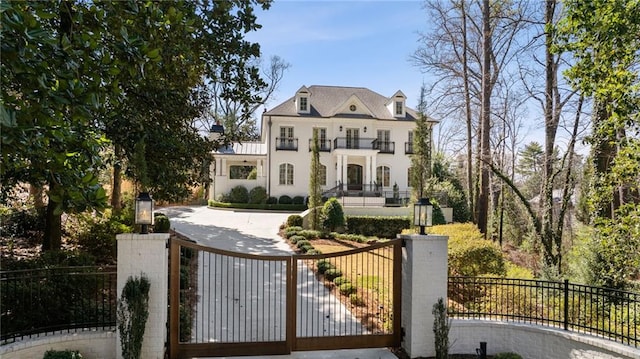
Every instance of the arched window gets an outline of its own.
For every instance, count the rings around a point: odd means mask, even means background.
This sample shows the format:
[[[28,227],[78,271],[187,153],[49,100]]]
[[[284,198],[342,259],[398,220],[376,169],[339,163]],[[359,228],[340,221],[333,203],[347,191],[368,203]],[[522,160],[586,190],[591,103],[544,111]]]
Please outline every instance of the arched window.
[[[288,163],[284,163],[279,165],[279,184],[282,185],[293,185],[294,177],[294,171],[293,173],[294,166]]]
[[[376,183],[385,187],[389,187],[390,185],[390,168],[386,166],[378,166],[376,172]]]

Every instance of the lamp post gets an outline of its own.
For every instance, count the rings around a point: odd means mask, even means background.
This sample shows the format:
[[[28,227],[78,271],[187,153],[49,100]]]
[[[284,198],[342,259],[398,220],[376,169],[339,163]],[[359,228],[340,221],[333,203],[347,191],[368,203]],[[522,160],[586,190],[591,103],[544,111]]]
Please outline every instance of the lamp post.
[[[148,234],[148,226],[153,224],[154,219],[153,212],[153,201],[151,197],[148,192],[141,192],[138,196],[135,201],[135,224],[141,225],[140,234]]]
[[[432,226],[432,214],[433,208],[428,198],[420,198],[414,205],[414,225],[419,226],[421,235],[426,235],[425,227]]]

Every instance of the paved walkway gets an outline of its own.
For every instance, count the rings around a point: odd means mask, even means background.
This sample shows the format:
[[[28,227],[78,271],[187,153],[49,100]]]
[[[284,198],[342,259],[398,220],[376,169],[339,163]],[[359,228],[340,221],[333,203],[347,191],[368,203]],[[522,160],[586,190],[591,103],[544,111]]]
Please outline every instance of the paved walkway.
[[[291,249],[278,234],[279,226],[285,222],[290,213],[259,212],[253,211],[238,211],[222,209],[214,209],[201,206],[197,207],[179,207],[161,208],[156,211],[166,213],[170,217],[172,229],[206,246],[237,252],[266,255],[286,255],[292,253]],[[273,356],[269,358],[320,359],[324,358],[339,359],[374,359],[378,358],[387,359],[396,359],[395,355],[385,348],[369,349],[299,352],[295,352],[287,356]],[[217,310],[214,303],[212,312],[228,311],[222,309],[222,304]],[[298,308],[304,308],[304,303],[298,303]],[[309,323],[299,323],[303,327],[308,327]],[[199,312],[205,312],[199,303]],[[202,267],[206,267],[207,263],[201,263]],[[297,328],[298,334],[302,328]],[[203,323],[208,327],[210,323]],[[302,270],[301,274],[308,271]],[[243,284],[238,283],[239,288]]]

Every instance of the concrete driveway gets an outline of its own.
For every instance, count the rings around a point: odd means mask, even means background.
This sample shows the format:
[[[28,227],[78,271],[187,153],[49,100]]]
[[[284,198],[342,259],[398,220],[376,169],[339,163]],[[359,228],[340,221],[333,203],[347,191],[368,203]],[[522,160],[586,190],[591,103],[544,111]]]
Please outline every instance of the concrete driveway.
[[[279,227],[292,213],[283,213],[217,209],[200,206],[180,206],[156,209],[170,217],[172,229],[203,245],[231,251],[263,255],[286,255],[294,253],[285,241],[278,235]],[[298,325],[297,332],[327,332],[326,328],[334,328],[360,326],[360,324],[339,301],[321,285],[316,286],[322,289],[312,298],[298,298]],[[273,358],[317,359],[324,358],[338,359],[357,358],[363,359],[372,358],[396,359],[395,355],[385,348],[302,352],[295,352],[288,356],[277,356]],[[223,320],[227,317],[230,306],[225,306],[213,304],[211,308],[199,300],[197,304],[198,312],[216,312]],[[312,299],[322,304],[313,310],[332,308],[337,311],[330,316],[322,317],[312,311],[301,317],[301,309],[314,307],[306,303]],[[298,285],[307,285],[317,280],[311,270],[301,267],[299,269],[301,280]],[[221,292],[227,284],[242,288],[242,283],[233,284],[219,278],[213,278],[212,284],[219,286]],[[210,326],[209,320],[197,320],[200,326]],[[259,312],[254,314],[258,322],[267,314]],[[201,279],[201,288],[208,289],[208,285]],[[205,269],[209,264],[204,262],[199,265]],[[350,323],[347,325],[336,325],[341,322]],[[284,335],[284,326],[279,331]],[[220,338],[208,338],[215,341]],[[333,333],[334,336],[342,333]]]

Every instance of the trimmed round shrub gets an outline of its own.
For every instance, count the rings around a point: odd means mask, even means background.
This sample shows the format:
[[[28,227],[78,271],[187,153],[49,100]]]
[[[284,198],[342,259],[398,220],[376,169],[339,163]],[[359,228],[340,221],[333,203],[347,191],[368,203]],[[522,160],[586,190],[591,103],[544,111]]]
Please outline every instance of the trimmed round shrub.
[[[276,197],[268,197],[266,201],[266,203],[270,205],[274,205],[277,204],[278,201]]]
[[[290,196],[286,195],[282,195],[278,200],[278,203],[281,204],[292,204],[292,198]]]
[[[265,188],[261,186],[257,186],[259,187],[254,187],[249,193],[249,203],[254,204],[261,204],[266,203],[268,197],[267,193],[266,188]]]
[[[344,295],[350,295],[356,293],[357,289],[353,284],[349,283],[343,283],[343,284],[339,286],[340,293]]]
[[[326,271],[336,267],[327,259],[322,259],[317,262],[318,273],[325,273]]]
[[[294,235],[297,235],[298,233],[298,232],[302,231],[302,227],[299,227],[295,226],[293,227],[289,227],[285,229],[284,233],[284,237],[288,239],[289,238]]]
[[[302,196],[294,196],[292,200],[292,203],[297,205],[301,205],[304,204],[304,197]]]
[[[308,240],[304,239],[302,240],[300,240],[296,242],[296,246],[299,248],[300,248],[305,245],[311,245],[311,244]]]
[[[49,350],[45,352],[43,359],[82,359],[83,357],[80,353],[79,351],[73,351],[69,350],[61,351],[51,350]]]
[[[287,219],[287,227],[295,227],[293,226],[301,227],[303,224],[303,219],[300,215],[294,214],[295,215],[290,215]]]
[[[314,255],[322,254],[322,252],[314,248],[315,249],[311,249],[306,252],[307,253],[305,254]]]
[[[310,244],[303,244],[302,246],[298,247],[303,253],[307,253],[309,251],[314,249],[312,245]]]
[[[342,272],[338,269],[334,267],[334,268],[327,269],[324,273],[325,277],[329,280],[332,281],[336,278],[342,276]]]
[[[320,231],[312,230],[303,230],[298,233],[298,234],[305,237],[308,240],[312,240],[320,238],[321,233]]]
[[[354,293],[348,296],[351,304],[355,306],[364,306],[365,304],[364,300],[363,300],[358,294]]]
[[[323,222],[323,226],[332,232],[338,227],[344,226],[345,222],[345,218],[343,209],[339,201],[335,198],[330,198],[324,205],[322,210]]]
[[[470,276],[490,275],[499,276],[503,276],[507,273],[503,254],[499,246],[493,242],[485,240],[459,239],[456,238],[449,241],[448,249],[449,275]]]
[[[168,233],[170,229],[170,221],[168,217],[164,214],[162,213],[155,213],[154,216],[154,222],[153,229],[154,233]]]
[[[249,199],[249,193],[245,186],[239,185],[233,188],[232,188],[228,196],[229,202],[234,203],[248,203]]]
[[[334,279],[333,282],[336,286],[339,286],[346,283],[350,283],[350,281],[346,278],[342,276]]]
[[[294,235],[288,238],[291,244],[296,244],[300,241],[306,240],[305,239],[305,237],[297,235]]]

